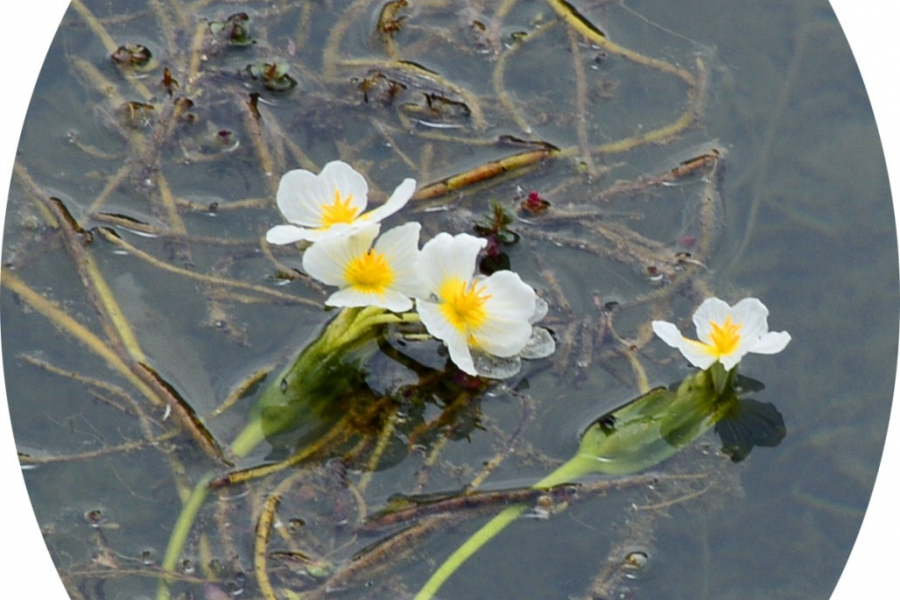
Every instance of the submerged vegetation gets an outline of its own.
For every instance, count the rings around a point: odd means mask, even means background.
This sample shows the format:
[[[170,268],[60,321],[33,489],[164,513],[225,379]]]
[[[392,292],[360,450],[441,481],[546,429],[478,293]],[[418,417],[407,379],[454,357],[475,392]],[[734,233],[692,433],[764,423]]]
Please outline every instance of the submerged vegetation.
[[[61,173],[24,154],[15,167],[2,278],[4,320],[15,318],[44,336],[3,339],[9,376],[47,382],[47,413],[56,394],[70,395],[70,437],[20,455],[23,464],[72,484],[85,464],[112,474],[96,503],[117,505],[114,523],[101,508],[88,508],[81,523],[46,528],[47,542],[73,600],[138,597],[216,600],[241,593],[270,600],[318,599],[339,591],[347,598],[413,597],[447,553],[430,544],[453,525],[497,513],[508,522],[525,513],[541,518],[602,496],[625,498],[606,519],[612,525],[581,585],[583,598],[620,597],[651,556],[655,525],[673,505],[715,506],[741,489],[728,459],[707,449],[664,462],[715,426],[731,459],[742,460],[754,445],[775,445],[785,433],[775,407],[737,396],[763,387],[732,372],[688,371],[654,335],[653,322],[678,316],[714,295],[709,266],[722,216],[719,189],[725,150],[701,130],[713,56],[683,40],[657,57],[600,24],[613,4],[528,0],[492,2],[150,0],[124,14],[102,14],[103,3],[74,0],[59,34],[66,39],[63,81],[74,89],[47,102],[74,103],[83,114],[68,128]],[[468,356],[492,342],[468,332],[452,340],[432,330],[442,307],[413,320],[384,312],[412,305],[401,300],[374,311],[345,302],[360,282],[319,276],[335,293],[312,277],[329,269],[326,252],[301,254],[316,223],[280,224],[279,180],[297,168],[316,174],[337,158],[362,172],[371,202],[381,207],[398,181],[412,196],[402,213],[382,209],[384,223],[418,221],[431,245],[432,267],[460,236],[489,282],[510,279],[510,266],[549,306],[541,323],[552,332],[557,352],[523,364],[527,351]],[[597,403],[580,439],[595,457],[621,456],[604,467],[570,470],[580,431],[570,431],[568,457],[542,447],[536,432],[553,429],[552,410],[570,393]],[[483,302],[467,273],[463,291]],[[331,209],[347,211],[350,200],[338,197]],[[322,308],[326,304],[344,307],[336,318]],[[444,299],[435,273],[434,303]],[[736,424],[751,412],[750,429]],[[355,213],[334,221],[352,225]]]

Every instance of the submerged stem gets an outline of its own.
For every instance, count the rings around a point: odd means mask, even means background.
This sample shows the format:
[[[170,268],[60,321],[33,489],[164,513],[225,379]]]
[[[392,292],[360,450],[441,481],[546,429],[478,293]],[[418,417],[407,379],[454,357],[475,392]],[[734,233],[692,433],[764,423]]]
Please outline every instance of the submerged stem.
[[[589,474],[630,475],[659,464],[708,431],[736,400],[731,388],[732,376],[713,369],[690,374],[681,383],[676,393],[661,387],[647,391],[630,403],[598,420],[583,434],[578,451],[571,459],[535,485],[533,489],[548,489],[561,484],[572,483]],[[430,600],[448,578],[479,549],[525,512],[527,505],[520,503],[506,508],[462,544],[433,574],[416,596],[414,600]]]
[[[391,314],[380,308],[343,308],[311,344],[304,349],[293,363],[286,367],[263,393],[244,428],[231,443],[230,451],[235,458],[244,458],[270,436],[281,434],[299,426],[320,427],[329,423],[321,414],[330,402],[343,395],[353,383],[345,370],[355,368],[353,360],[365,360],[365,351],[359,351],[379,333],[380,327],[386,324],[417,321],[417,316]],[[174,570],[198,514],[212,487],[235,483],[244,479],[245,472],[250,477],[267,474],[298,463],[319,451],[324,445],[332,443],[347,429],[341,425],[346,421],[346,417],[334,423],[313,442],[299,450],[287,460],[257,469],[218,476],[212,470],[202,477],[185,503],[174,527],[161,567],[167,574]],[[169,600],[168,577],[164,575],[157,588],[157,600]]]
[[[465,541],[432,575],[413,600],[430,600],[448,578],[467,560],[483,546],[506,528],[527,510],[528,504],[516,504],[506,508]],[[595,471],[596,467],[579,454],[533,486],[533,489],[548,489],[564,483],[570,483],[585,475]]]
[[[178,559],[189,535],[200,509],[209,493],[208,483],[212,478],[211,472],[203,476],[198,482],[183,508],[173,529],[161,566],[164,576],[158,581],[156,600],[170,600],[169,583],[169,574],[175,571]]]

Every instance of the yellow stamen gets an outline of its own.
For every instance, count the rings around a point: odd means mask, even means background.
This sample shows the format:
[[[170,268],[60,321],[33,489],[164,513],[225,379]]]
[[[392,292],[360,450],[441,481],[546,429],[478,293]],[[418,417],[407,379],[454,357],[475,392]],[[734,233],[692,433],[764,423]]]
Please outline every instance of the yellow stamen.
[[[440,309],[447,320],[462,334],[478,328],[487,318],[487,313],[484,307],[485,302],[492,296],[484,293],[484,287],[479,288],[475,283],[469,284],[461,279],[450,278],[438,289],[438,295],[441,300]]]
[[[732,323],[730,316],[727,316],[724,323],[720,325],[710,320],[711,331],[710,336],[711,344],[707,345],[708,351],[711,355],[719,357],[728,355],[732,353],[737,349],[741,338],[740,334],[741,324]]]
[[[350,193],[346,198],[342,198],[339,190],[335,189],[334,198],[331,204],[322,204],[321,226],[324,230],[338,223],[350,224],[354,221],[359,211],[358,207],[350,205],[353,197]]]
[[[351,287],[362,292],[382,296],[395,279],[395,275],[385,255],[370,248],[368,252],[355,258],[349,262],[345,270],[345,279]]]

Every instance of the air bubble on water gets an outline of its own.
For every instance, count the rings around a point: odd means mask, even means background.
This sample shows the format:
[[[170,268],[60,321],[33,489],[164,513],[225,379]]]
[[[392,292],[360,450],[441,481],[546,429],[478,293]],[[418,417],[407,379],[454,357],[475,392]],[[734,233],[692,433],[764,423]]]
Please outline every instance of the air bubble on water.
[[[526,359],[535,359],[544,358],[551,355],[555,351],[556,345],[555,341],[549,331],[541,327],[533,327],[531,337],[520,353],[520,357]]]
[[[477,372],[480,376],[496,379],[507,379],[516,375],[521,369],[521,361],[518,356],[508,358],[495,356],[482,352],[473,352],[472,355],[474,365]]]
[[[535,297],[535,307],[532,315],[529,319],[529,323],[533,324],[542,320],[549,312],[549,305],[547,301],[540,297]]]
[[[637,579],[647,577],[651,562],[649,549],[641,547],[642,548],[633,548],[627,551],[623,557],[621,567],[625,576],[630,579]]]

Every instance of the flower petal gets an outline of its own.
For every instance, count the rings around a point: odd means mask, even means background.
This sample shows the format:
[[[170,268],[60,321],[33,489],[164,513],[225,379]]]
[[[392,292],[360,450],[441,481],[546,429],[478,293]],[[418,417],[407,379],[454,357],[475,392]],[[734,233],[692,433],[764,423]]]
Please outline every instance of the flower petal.
[[[300,241],[310,240],[309,234],[311,230],[293,225],[278,225],[269,229],[266,235],[267,243],[279,245],[291,244]]]
[[[693,365],[704,370],[708,368],[719,359],[708,351],[706,345],[698,341],[683,338],[681,343],[678,347],[684,357]],[[734,357],[734,354],[729,356],[721,358],[723,365]]]
[[[447,280],[456,279],[469,282],[475,272],[477,256],[480,250],[486,246],[487,240],[466,234],[459,234],[455,236],[442,232],[427,242],[422,249],[415,267],[416,273],[429,293],[436,293]]]
[[[773,354],[781,352],[791,340],[791,337],[786,331],[780,332],[768,332],[758,338],[755,344],[750,348],[749,352],[764,354]]]
[[[721,356],[719,359],[725,371],[729,371],[738,364],[743,357],[747,352],[740,352],[736,351],[730,354]],[[706,367],[700,367],[705,369]]]
[[[387,290],[382,294],[366,293],[351,287],[347,287],[337,291],[326,300],[325,305],[339,307],[362,307],[373,306],[383,308],[395,312],[405,312],[411,309],[413,304],[409,297],[399,292],[392,290]]]
[[[370,222],[378,222],[400,210],[404,206],[405,206],[415,191],[416,183],[415,179],[407,178],[397,187],[385,203],[364,214],[361,218]]]
[[[509,357],[518,354],[525,346],[531,337],[532,327],[530,323],[500,318],[494,318],[488,317],[484,324],[471,334],[478,347],[493,355],[501,357]]]
[[[428,294],[416,273],[415,265],[419,257],[418,241],[421,225],[416,222],[410,222],[391,229],[382,234],[375,243],[375,250],[384,254],[393,271],[395,280],[391,287],[402,293],[412,297],[421,297]]]
[[[279,185],[276,196],[276,202],[281,212],[289,222],[306,227],[318,227],[320,223],[321,210],[318,205],[323,199],[327,199],[328,190],[325,182],[312,172],[301,169],[289,171],[282,176]]]
[[[444,342],[449,351],[451,359],[460,369],[471,375],[477,375],[469,347],[464,335],[456,329],[453,324],[446,320],[438,304],[420,299],[416,301],[416,307],[422,322],[431,335]]]
[[[732,311],[731,307],[725,302],[718,298],[712,297],[704,300],[694,313],[693,320],[696,330],[698,339],[706,344],[711,343],[711,323],[723,324]]]
[[[519,320],[528,323],[535,311],[536,295],[532,287],[522,281],[519,275],[511,271],[505,270],[496,272],[485,278],[476,278],[475,281],[483,287],[483,292],[489,296],[485,303],[485,309],[490,313],[496,313],[512,320]]]
[[[304,271],[313,277],[329,285],[343,287],[348,284],[345,274],[347,267],[352,260],[366,253],[380,230],[380,226],[376,224],[353,232],[325,237],[317,241],[304,252],[302,263]]]
[[[467,343],[459,336],[444,341],[448,349],[451,360],[456,364],[459,369],[470,375],[477,376],[478,372],[474,365],[474,361],[471,354],[471,351]]]
[[[745,298],[737,303],[732,309],[732,319],[734,323],[741,325],[740,335],[742,340],[755,340],[768,331],[767,317],[769,313],[767,308],[761,301],[756,298]]]
[[[360,213],[365,210],[367,203],[368,186],[365,178],[348,164],[339,160],[328,162],[324,167],[319,176],[324,183],[327,191],[327,196],[321,200],[325,203],[331,203],[334,199],[335,191],[339,191],[342,199],[350,199],[350,205],[358,208]]]
[[[703,369],[707,368],[716,362],[717,358],[710,354],[703,343],[683,337],[677,327],[673,323],[662,321],[652,321],[652,328],[655,334],[667,344],[672,347],[677,348],[688,361],[693,365]]]
[[[531,337],[532,328],[529,319],[534,313],[536,296],[533,289],[522,281],[518,274],[510,271],[499,271],[484,279],[475,278],[483,287],[483,292],[487,297],[484,306],[487,317],[484,323],[471,332],[478,346],[491,354],[502,357],[508,357],[519,353]]]
[[[327,238],[344,236],[356,232],[363,228],[357,225],[341,223],[337,223],[327,228],[323,228],[307,229],[305,235],[307,241],[316,242]]]
[[[684,339],[679,329],[673,323],[664,321],[654,320],[651,324],[653,332],[668,345],[675,348],[680,348],[683,339]]]

